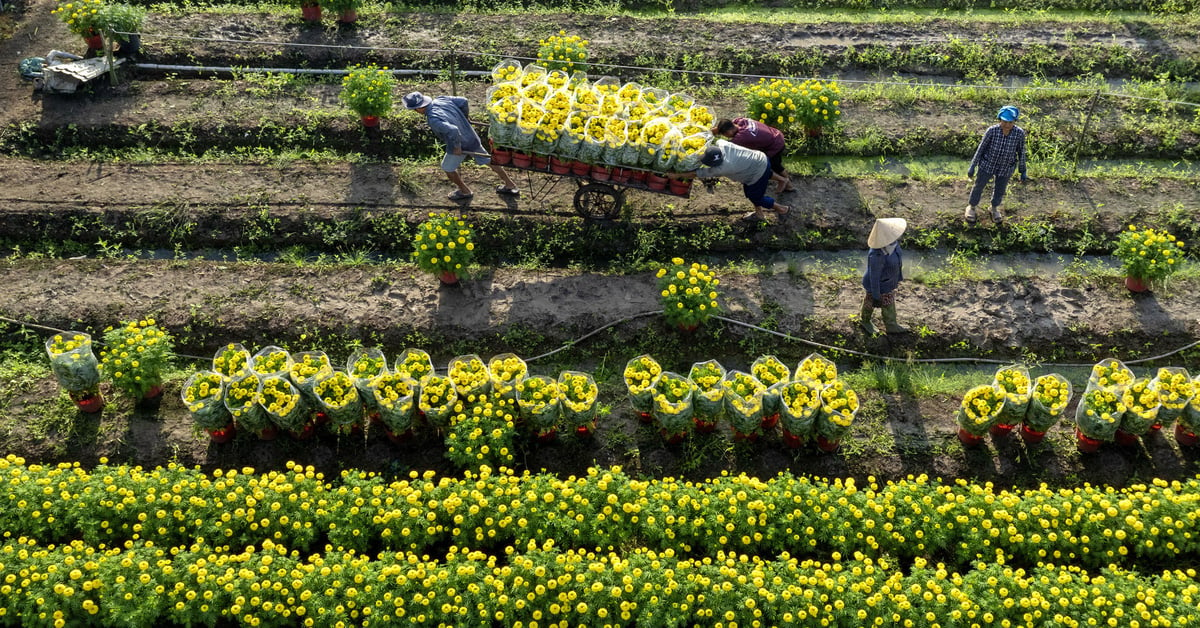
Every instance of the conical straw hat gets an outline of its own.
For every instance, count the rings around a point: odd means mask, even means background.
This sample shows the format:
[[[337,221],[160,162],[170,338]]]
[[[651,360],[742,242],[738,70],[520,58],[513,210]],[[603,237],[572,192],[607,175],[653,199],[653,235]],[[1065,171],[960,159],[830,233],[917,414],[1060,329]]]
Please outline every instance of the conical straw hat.
[[[907,228],[907,221],[903,218],[882,218],[876,220],[872,229],[868,237],[867,243],[870,248],[880,248],[897,241]]]

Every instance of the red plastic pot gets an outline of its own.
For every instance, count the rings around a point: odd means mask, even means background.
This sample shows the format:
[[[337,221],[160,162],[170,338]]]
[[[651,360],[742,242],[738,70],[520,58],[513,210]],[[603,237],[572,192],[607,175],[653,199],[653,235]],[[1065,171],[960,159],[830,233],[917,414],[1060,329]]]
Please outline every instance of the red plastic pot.
[[[591,165],[581,161],[575,161],[571,163],[571,172],[578,176],[588,176],[591,171]]]
[[[307,22],[317,22],[321,21],[322,13],[322,8],[317,4],[313,4],[309,5],[301,5],[302,19]]]
[[[512,152],[512,164],[517,167],[522,168],[527,168],[531,167],[532,161],[532,156],[527,153],[517,152]]]
[[[547,170],[549,163],[548,156],[535,154],[531,156],[532,162],[532,168],[540,170]]]
[[[782,439],[786,446],[792,449],[798,449],[804,446],[806,440],[802,437],[794,434],[790,432],[785,428],[782,429]]]
[[[337,21],[344,24],[351,24],[356,22],[358,18],[357,10],[353,9],[349,9],[340,13],[339,17]]]
[[[103,47],[103,40],[101,35],[96,34],[84,37],[88,50],[101,50]]]
[[[225,428],[214,430],[208,430],[211,440],[217,443],[226,443],[233,439],[236,433],[236,429],[233,423],[229,423]]]
[[[1135,434],[1124,431],[1125,430],[1117,429],[1114,440],[1118,444],[1122,446],[1134,446],[1138,444],[1139,440],[1139,436]]]
[[[820,450],[826,452],[835,452],[840,446],[840,440],[829,440],[818,434],[817,441],[817,445]]]
[[[551,156],[549,163],[551,172],[557,174],[566,174],[571,172],[571,163],[557,157]]]
[[[1148,291],[1150,287],[1148,282],[1142,279],[1133,277],[1125,277],[1124,284],[1128,290],[1135,293],[1140,293]]]
[[[998,423],[989,429],[990,434],[996,437],[1003,437],[1008,435],[1013,430],[1015,426],[1011,424],[1000,424]]]
[[[648,188],[652,190],[665,190],[668,183],[668,178],[653,173],[647,174],[646,183]]]
[[[611,170],[608,166],[593,165],[590,171],[592,179],[598,181],[607,181],[611,179]]]
[[[984,438],[981,436],[976,436],[960,427],[958,431],[958,437],[960,441],[965,447],[972,448],[982,445]]]
[[[1039,443],[1045,438],[1045,432],[1041,432],[1033,430],[1024,424],[1021,424],[1020,434],[1023,441],[1028,444],[1034,444]]]
[[[683,441],[686,437],[686,432],[681,432],[670,434],[665,429],[659,431],[666,444],[677,444]]]
[[[653,423],[654,419],[653,415],[648,412],[639,412],[638,418],[640,423],[644,424],[648,424]]]
[[[361,119],[363,126],[370,128],[379,126],[380,122],[379,116],[362,116]]]
[[[278,428],[273,426],[269,426],[257,432],[258,437],[260,440],[267,441],[275,440],[278,435]]]
[[[299,432],[295,431],[290,431],[291,436],[297,440],[309,440],[314,436],[316,428],[316,424],[308,423]]]
[[[1158,422],[1156,422],[1151,425],[1149,429],[1151,432],[1155,432],[1161,430],[1162,426],[1162,424]]]
[[[456,273],[452,271],[445,271],[439,274],[439,280],[442,284],[447,285],[453,285],[458,283],[459,279]]]
[[[1077,447],[1080,452],[1085,453],[1091,453],[1097,451],[1104,442],[1100,440],[1091,438],[1085,435],[1077,428],[1076,430],[1077,440]]]
[[[413,429],[410,429],[397,433],[389,429],[385,429],[386,436],[393,444],[401,444],[409,440],[413,437],[414,433]]]
[[[543,443],[553,442],[557,437],[558,433],[556,428],[551,428],[548,430],[540,432],[536,435],[536,441]]]
[[[779,420],[779,413],[775,413],[769,416],[764,416],[762,419],[762,428],[765,430],[769,430],[774,428],[778,424]]]
[[[591,423],[579,426],[575,428],[576,436],[581,438],[593,436],[593,433],[596,428],[596,423],[594,419]]]
[[[147,401],[157,399],[162,395],[163,391],[162,387],[159,385],[155,385],[148,389],[143,395],[142,399]]]
[[[1189,430],[1182,424],[1177,423],[1174,432],[1175,438],[1181,446],[1194,447],[1200,445],[1200,435],[1194,433]]]
[[[715,422],[711,422],[705,421],[696,417],[693,417],[693,423],[697,432],[699,433],[708,434],[714,432],[717,426]]]
[[[759,433],[753,433],[745,434],[735,430],[734,431],[733,437],[735,441],[756,442],[759,438]]]
[[[329,423],[330,419],[326,413],[319,411],[315,413],[315,421],[316,425],[323,425]]]
[[[632,170],[630,176],[631,180],[638,182],[645,182],[649,174],[646,170]]]
[[[498,165],[507,165],[512,162],[513,154],[511,150],[498,148],[493,150],[492,155],[492,162]]]
[[[677,328],[681,331],[688,333],[694,332],[698,328],[699,324],[688,324],[678,323]]]
[[[669,188],[671,193],[680,196],[687,196],[690,194],[690,190],[692,186],[692,179],[681,180],[675,179],[669,179]]]
[[[105,400],[102,394],[98,392],[94,394],[88,394],[74,401],[79,411],[90,414],[100,412],[106,404]]]
[[[631,173],[628,169],[622,168],[612,168],[611,178],[614,183],[627,183],[631,177]]]

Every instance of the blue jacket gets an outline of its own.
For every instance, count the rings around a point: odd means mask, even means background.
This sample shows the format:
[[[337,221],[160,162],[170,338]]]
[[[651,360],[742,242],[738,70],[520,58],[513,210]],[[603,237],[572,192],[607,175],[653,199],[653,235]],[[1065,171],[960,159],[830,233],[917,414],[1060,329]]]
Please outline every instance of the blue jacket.
[[[426,110],[427,121],[433,132],[446,146],[449,152],[453,152],[455,148],[461,147],[463,151],[485,153],[480,139],[468,119],[469,104],[466,98],[446,96],[434,98]]]
[[[863,277],[863,287],[870,294],[872,299],[879,300],[881,295],[894,291],[902,279],[902,256],[900,247],[898,243],[891,255],[886,255],[883,249],[871,249],[868,255],[867,264],[867,270]]]

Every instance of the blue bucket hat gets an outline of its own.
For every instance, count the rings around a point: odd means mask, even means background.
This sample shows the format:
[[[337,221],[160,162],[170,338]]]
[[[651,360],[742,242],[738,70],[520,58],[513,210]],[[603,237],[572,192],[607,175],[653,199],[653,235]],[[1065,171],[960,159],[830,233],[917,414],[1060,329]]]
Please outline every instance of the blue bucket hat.
[[[1013,106],[1004,106],[998,111],[997,118],[1000,120],[1008,122],[1015,122],[1019,116],[1019,111],[1017,107]]]
[[[428,106],[432,102],[432,98],[418,91],[416,92],[412,92],[404,96],[402,100],[405,107],[410,110]]]

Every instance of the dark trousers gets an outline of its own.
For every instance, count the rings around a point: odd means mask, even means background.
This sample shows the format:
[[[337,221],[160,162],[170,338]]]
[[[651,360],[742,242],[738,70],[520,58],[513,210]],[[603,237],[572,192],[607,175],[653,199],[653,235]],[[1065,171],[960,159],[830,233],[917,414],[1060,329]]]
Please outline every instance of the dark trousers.
[[[771,197],[765,195],[772,178],[772,171],[769,165],[761,177],[753,184],[748,185],[743,184],[745,197],[756,207],[762,207],[769,210],[774,208],[775,200]]]
[[[1011,175],[996,175],[980,172],[977,176],[969,198],[969,205],[974,206],[978,205],[982,197],[983,191],[988,182],[994,177],[995,179],[991,200],[991,205],[996,208],[1002,204]]]

